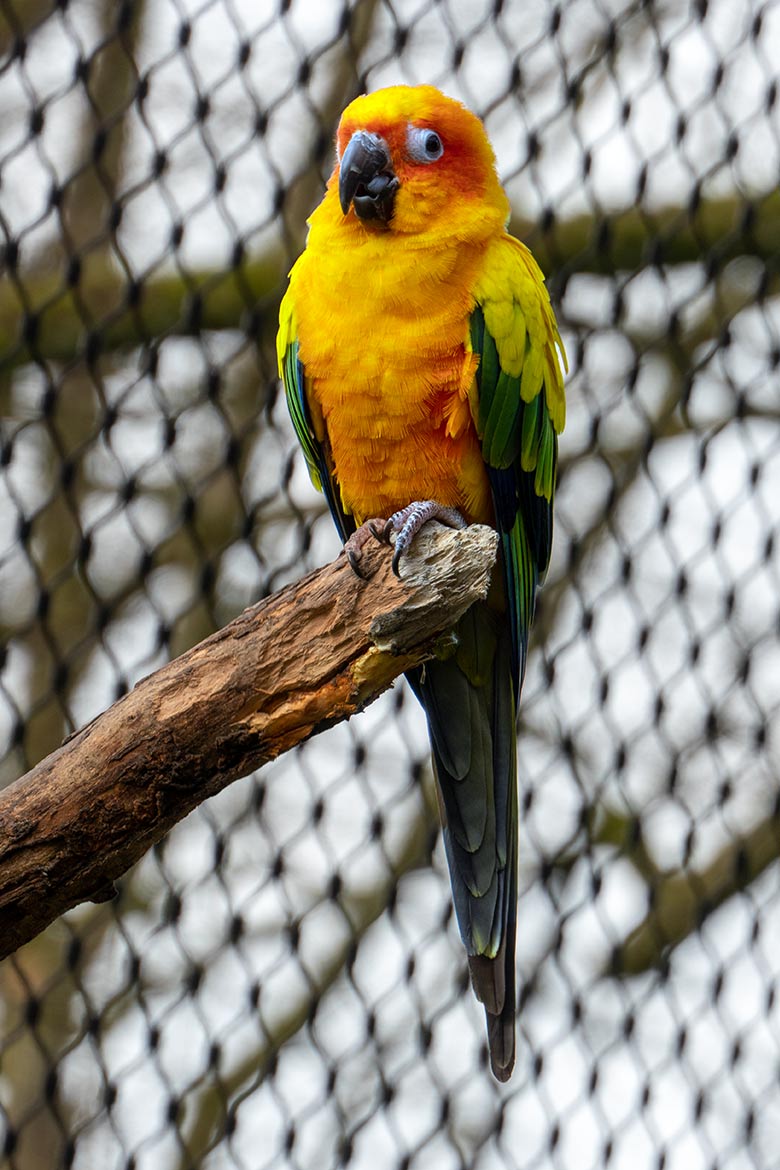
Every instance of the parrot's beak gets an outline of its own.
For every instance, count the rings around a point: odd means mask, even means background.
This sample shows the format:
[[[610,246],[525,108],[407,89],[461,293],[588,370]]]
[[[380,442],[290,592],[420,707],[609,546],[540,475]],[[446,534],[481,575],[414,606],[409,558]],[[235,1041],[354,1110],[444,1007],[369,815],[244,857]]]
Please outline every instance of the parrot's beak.
[[[341,158],[339,176],[339,197],[342,210],[345,216],[352,205],[357,216],[363,221],[374,220],[387,224],[392,218],[396,191],[400,183],[394,171],[388,145],[380,135],[359,129],[352,136]]]

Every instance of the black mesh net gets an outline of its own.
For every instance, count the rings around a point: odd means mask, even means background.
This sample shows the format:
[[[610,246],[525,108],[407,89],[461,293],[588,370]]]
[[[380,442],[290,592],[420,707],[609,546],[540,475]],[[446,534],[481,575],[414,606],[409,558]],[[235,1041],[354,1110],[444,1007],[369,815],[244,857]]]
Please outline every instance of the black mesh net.
[[[422,712],[401,683],[367,711],[202,805],[126,877],[115,903],[78,907],[0,966],[0,1164],[12,1170],[321,1167],[767,1169],[780,1165],[779,871],[780,513],[779,111],[780,7],[774,0],[563,0],[347,0],[58,0],[0,0],[0,570],[2,783],[13,780],[142,677],[256,600],[335,555],[339,544],[322,500],[310,487],[278,389],[272,348],[278,299],[328,170],[338,112],[357,93],[396,81],[437,83],[484,117],[514,209],[513,230],[531,245],[547,275],[571,361],[553,565],[541,600],[521,712],[520,1035],[516,1075],[500,1088],[486,1069],[482,1012],[469,992],[439,837]]]

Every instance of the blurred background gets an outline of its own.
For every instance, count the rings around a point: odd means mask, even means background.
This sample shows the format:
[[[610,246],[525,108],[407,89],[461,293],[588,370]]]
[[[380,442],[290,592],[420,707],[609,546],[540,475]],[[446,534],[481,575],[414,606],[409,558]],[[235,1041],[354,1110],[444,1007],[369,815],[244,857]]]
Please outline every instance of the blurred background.
[[[0,1165],[9,1170],[165,1170],[291,1167],[753,1170],[780,1166],[780,800],[780,267],[780,5],[774,0],[277,0],[0,0],[0,782],[9,783],[144,676],[258,599],[334,556],[339,547],[322,499],[310,488],[277,384],[272,348],[278,300],[330,168],[337,116],[353,95],[393,82],[434,82],[484,117],[513,206],[513,230],[531,245],[547,275],[571,361],[554,558],[539,609],[521,712],[520,1035],[518,1069],[504,1088],[486,1070],[482,1012],[469,992],[439,837],[422,714],[401,682],[366,712],[202,805],[126,877],[114,904],[80,906],[0,966]]]

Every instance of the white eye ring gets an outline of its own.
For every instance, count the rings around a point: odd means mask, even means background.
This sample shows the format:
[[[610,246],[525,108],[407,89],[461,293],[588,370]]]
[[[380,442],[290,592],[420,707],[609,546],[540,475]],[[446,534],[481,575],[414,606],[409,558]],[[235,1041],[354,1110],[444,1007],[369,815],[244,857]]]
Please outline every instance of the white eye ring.
[[[438,133],[432,129],[414,126],[409,126],[407,136],[407,147],[409,155],[415,162],[432,163],[441,158],[444,152],[444,146]]]

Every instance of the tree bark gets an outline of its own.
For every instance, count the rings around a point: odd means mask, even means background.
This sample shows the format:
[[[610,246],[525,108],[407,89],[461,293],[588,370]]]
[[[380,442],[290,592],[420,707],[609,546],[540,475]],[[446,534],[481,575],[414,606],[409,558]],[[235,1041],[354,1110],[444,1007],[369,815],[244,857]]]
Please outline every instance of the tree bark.
[[[114,894],[113,882],[201,801],[323,729],[351,716],[378,696],[400,674],[431,657],[469,606],[486,595],[497,550],[497,533],[478,525],[459,532],[428,524],[401,565],[402,581],[392,575],[389,550],[371,541],[364,551],[365,580],[356,576],[344,556],[249,609],[230,624],[145,679],[130,692],[0,794],[0,959],[31,939],[60,914],[83,900],[103,901]]]

